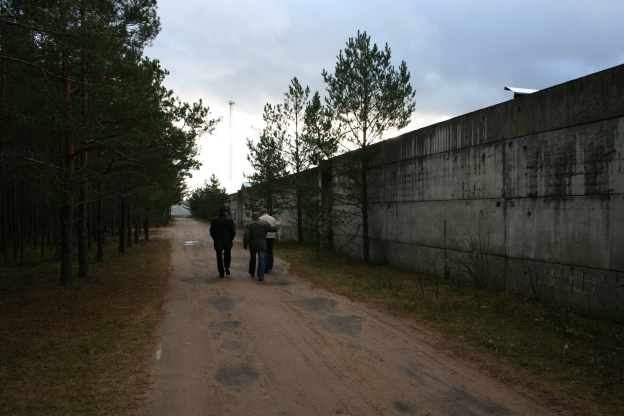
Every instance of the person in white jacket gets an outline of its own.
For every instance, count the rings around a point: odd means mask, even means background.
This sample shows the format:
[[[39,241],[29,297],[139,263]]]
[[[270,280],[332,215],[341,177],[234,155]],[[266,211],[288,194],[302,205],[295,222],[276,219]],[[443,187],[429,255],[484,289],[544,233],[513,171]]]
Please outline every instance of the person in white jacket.
[[[275,240],[280,241],[280,235],[279,231],[275,232],[267,232],[266,237],[266,244],[267,246],[265,268],[265,273],[271,270],[273,266],[274,262],[273,248],[273,244]],[[260,220],[268,223],[272,227],[279,225],[273,217],[268,214],[268,210],[264,207],[260,212]]]

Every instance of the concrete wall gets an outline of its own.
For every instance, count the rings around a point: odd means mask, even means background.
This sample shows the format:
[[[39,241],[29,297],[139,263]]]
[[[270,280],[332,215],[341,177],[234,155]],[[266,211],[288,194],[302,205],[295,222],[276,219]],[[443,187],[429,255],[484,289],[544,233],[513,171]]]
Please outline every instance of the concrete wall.
[[[230,214],[234,221],[237,226],[243,226],[250,222],[251,218],[247,209],[247,205],[249,201],[249,197],[247,191],[247,189],[243,186],[240,190],[232,194],[228,195]]]
[[[531,293],[544,299],[564,299],[594,314],[605,308],[624,308],[624,103],[624,66],[619,66],[402,135],[376,144],[369,174],[371,258],[402,267],[441,273],[449,267],[449,253],[467,252],[470,241],[488,242],[487,252],[496,255],[502,263],[499,285],[508,289]],[[355,224],[348,228],[334,229],[334,247],[350,251],[358,247]]]
[[[540,299],[565,301],[589,313],[599,315],[610,311],[624,319],[624,130],[624,64],[613,68],[401,135],[374,145],[368,172],[369,190],[370,258],[401,267],[457,278],[457,261],[477,251],[487,253],[487,259],[495,266],[497,287],[529,294]],[[361,221],[345,223],[339,213],[353,209],[334,200],[325,211],[333,226],[326,239],[334,248],[362,256]],[[323,192],[340,193],[339,167],[347,154],[326,162],[321,174]],[[287,207],[280,210],[285,238],[297,238],[294,212]],[[309,176],[312,182],[318,183],[319,173],[315,169]],[[314,242],[315,233],[304,236]]]

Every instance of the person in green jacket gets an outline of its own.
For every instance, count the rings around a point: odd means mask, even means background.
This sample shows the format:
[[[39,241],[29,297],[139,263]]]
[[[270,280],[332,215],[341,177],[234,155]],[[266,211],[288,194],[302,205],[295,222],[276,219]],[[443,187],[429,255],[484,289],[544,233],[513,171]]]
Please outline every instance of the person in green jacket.
[[[246,227],[243,239],[243,244],[245,249],[249,248],[250,252],[249,271],[250,275],[254,278],[256,269],[256,252],[258,257],[257,275],[260,282],[264,280],[265,266],[265,259],[267,246],[266,243],[266,236],[267,232],[275,232],[279,230],[277,226],[282,224],[277,221],[276,226],[272,226],[265,222],[260,220],[257,212],[252,213],[252,220]]]

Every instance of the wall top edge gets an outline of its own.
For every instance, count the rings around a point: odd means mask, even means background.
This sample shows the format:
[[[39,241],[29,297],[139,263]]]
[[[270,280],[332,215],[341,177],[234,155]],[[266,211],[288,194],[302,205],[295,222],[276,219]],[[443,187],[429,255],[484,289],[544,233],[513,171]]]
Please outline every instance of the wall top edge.
[[[543,89],[529,95],[525,95],[454,117],[450,119],[414,130],[377,143],[373,146],[385,143],[389,144],[399,142],[406,139],[422,139],[450,127],[468,129],[476,129],[479,122],[483,130],[480,142],[511,138],[600,120],[624,115],[624,77],[624,64],[623,64]]]

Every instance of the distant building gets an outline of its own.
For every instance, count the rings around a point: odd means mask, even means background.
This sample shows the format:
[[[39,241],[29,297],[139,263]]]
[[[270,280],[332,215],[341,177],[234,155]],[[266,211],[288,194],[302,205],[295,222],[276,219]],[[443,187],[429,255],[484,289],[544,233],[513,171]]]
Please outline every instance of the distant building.
[[[174,218],[181,218],[179,217],[185,218],[192,217],[191,212],[188,206],[186,203],[171,206],[171,217]]]
[[[246,209],[246,205],[248,202],[248,194],[247,189],[252,186],[252,182],[243,182],[239,191],[229,194],[229,203],[230,213],[236,225],[244,225],[250,222],[251,219],[249,215],[247,215]]]

